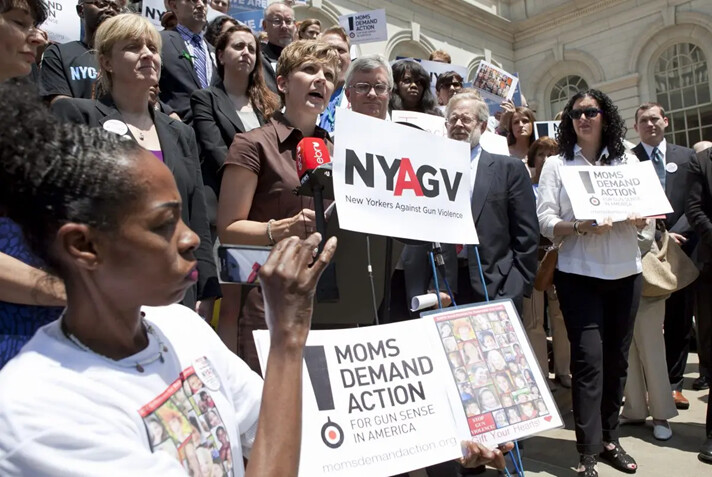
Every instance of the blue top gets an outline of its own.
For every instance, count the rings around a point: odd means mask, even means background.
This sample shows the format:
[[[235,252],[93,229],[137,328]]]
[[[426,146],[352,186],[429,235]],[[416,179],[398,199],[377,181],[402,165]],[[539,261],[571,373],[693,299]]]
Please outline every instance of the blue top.
[[[38,328],[58,318],[62,311],[63,307],[45,307],[11,303],[0,301],[0,369],[19,352],[22,347],[34,334]],[[42,262],[32,254],[24,241],[20,227],[16,223],[5,217],[0,217],[0,251],[34,267],[42,267]]]
[[[334,132],[335,114],[336,108],[341,101],[341,98],[343,90],[343,86],[338,88],[333,92],[327,107],[321,115],[319,119],[318,125],[323,129],[330,133]]]

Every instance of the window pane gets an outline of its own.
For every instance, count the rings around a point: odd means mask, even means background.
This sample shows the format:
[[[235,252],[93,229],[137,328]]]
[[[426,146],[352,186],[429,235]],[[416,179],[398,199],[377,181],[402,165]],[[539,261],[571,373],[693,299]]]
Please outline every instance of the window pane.
[[[670,47],[662,53],[655,64],[654,75],[657,101],[666,109],[670,122],[667,130],[666,139],[671,142],[685,146],[691,146],[702,138],[708,139],[712,132],[712,105],[707,61],[703,51],[697,45],[690,43],[679,43]]]
[[[692,129],[688,131],[689,145],[693,145],[701,140],[700,135],[700,130],[698,129]]]
[[[549,99],[552,117],[564,108],[569,99],[578,92],[589,88],[585,80],[579,76],[569,75],[556,82],[550,94]]]
[[[712,125],[708,127],[702,128],[702,134],[703,140],[705,140],[712,141]]]

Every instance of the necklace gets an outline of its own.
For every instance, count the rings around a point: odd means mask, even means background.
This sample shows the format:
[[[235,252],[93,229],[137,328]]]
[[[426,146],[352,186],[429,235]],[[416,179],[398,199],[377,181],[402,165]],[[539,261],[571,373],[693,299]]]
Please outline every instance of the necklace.
[[[144,139],[144,132],[140,130],[139,131],[139,138],[142,142]]]
[[[141,373],[145,372],[145,367],[157,361],[164,364],[165,360],[163,353],[168,353],[168,348],[154,329],[152,325],[146,323],[144,319],[145,313],[141,311],[141,319],[143,328],[149,338],[149,346],[151,342],[150,337],[152,334],[158,341],[158,351],[144,360],[135,362],[135,364],[127,364],[120,361],[109,358],[101,354],[96,352],[84,344],[69,331],[64,320],[64,312],[60,317],[60,326],[62,331],[66,338],[72,342],[79,349],[86,352],[91,353],[112,364],[120,367],[129,368],[134,368]]]

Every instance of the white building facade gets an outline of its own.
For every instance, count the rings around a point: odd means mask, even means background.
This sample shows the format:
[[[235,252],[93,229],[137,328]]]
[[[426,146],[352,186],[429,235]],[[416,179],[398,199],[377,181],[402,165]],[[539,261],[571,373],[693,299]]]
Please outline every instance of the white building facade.
[[[388,21],[388,41],[359,45],[360,54],[383,53],[389,60],[401,56],[427,58],[434,49],[442,49],[451,54],[453,64],[467,66],[471,80],[479,62],[484,59],[519,74],[523,94],[540,120],[552,119],[576,90],[590,87],[602,90],[616,102],[629,128],[628,139],[636,140],[633,118],[636,107],[644,101],[657,101],[664,105],[669,117],[668,140],[676,144],[689,146],[701,140],[712,140],[712,93],[707,66],[712,59],[712,0],[411,0],[307,0],[307,5],[294,7],[297,19],[318,18],[326,26],[337,24],[339,15],[385,7]]]

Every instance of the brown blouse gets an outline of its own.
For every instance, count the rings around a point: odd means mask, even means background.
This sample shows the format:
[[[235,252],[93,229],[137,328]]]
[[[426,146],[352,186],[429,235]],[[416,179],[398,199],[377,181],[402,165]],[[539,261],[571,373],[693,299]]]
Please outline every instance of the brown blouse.
[[[271,219],[277,220],[294,216],[304,208],[314,209],[313,198],[295,195],[294,190],[300,185],[296,167],[296,150],[298,142],[304,137],[301,131],[291,126],[281,112],[275,112],[269,122],[260,128],[236,135],[230,147],[225,163],[226,167],[232,165],[243,167],[255,173],[259,177],[247,220],[266,222]],[[254,370],[259,372],[259,364],[252,334],[255,329],[266,329],[263,300],[260,287],[243,288],[243,304],[238,322],[238,355]],[[317,126],[313,136],[324,139],[331,152],[333,146],[330,137],[325,130]],[[238,183],[229,186],[240,187]]]
[[[294,190],[300,185],[296,169],[296,146],[303,137],[301,131],[291,126],[281,112],[275,112],[269,122],[263,126],[245,133],[236,135],[231,145],[224,166],[235,165],[246,168],[259,176],[251,207],[247,219],[259,222],[266,222],[271,219],[281,219],[294,216],[304,208],[313,209],[313,199],[295,195]],[[317,125],[313,136],[323,138],[331,150],[332,145],[328,133]]]

